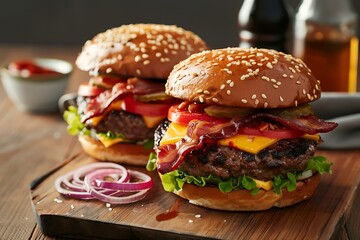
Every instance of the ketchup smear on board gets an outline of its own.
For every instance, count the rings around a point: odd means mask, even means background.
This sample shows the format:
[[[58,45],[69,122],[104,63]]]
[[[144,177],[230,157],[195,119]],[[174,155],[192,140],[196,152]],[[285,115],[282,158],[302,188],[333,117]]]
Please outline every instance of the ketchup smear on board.
[[[20,61],[15,61],[9,64],[8,68],[11,73],[22,77],[29,77],[35,75],[47,75],[62,74],[54,70],[41,66],[38,65],[34,62],[30,60],[18,60]]]

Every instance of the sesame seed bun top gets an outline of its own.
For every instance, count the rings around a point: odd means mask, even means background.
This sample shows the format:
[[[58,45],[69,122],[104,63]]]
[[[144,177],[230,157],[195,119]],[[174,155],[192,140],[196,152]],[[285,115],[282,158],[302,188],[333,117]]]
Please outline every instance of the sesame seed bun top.
[[[316,79],[304,62],[289,55],[273,50],[250,48],[252,49],[230,48],[225,49],[209,50],[194,54],[185,60],[176,65],[170,74],[166,86],[166,93],[174,97],[188,101],[192,101],[216,105],[257,108],[281,108],[295,106],[313,101],[319,98],[321,93],[320,86],[320,81]]]
[[[132,24],[110,29],[102,33],[97,34],[92,40],[88,40],[84,45],[81,52],[76,60],[76,64],[81,70],[88,71],[92,74],[105,73],[115,74],[126,77],[137,76],[135,77],[166,79],[171,71],[174,65],[194,53],[207,49],[205,42],[198,36],[191,32],[175,26],[155,24]]]

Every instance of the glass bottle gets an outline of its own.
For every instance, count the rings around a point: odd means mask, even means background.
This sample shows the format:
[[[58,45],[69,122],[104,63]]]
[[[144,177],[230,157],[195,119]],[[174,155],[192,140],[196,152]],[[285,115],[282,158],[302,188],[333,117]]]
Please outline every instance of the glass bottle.
[[[314,74],[321,82],[322,91],[341,92],[356,92],[358,55],[358,39],[356,35],[356,28],[357,16],[352,7],[350,0],[303,0],[295,16],[293,49],[292,54],[296,57],[301,58],[308,66],[312,70]]]
[[[240,30],[239,34],[240,40],[239,46],[245,48],[254,47],[274,49],[284,52],[287,52],[287,33],[290,26],[290,14],[283,0],[244,0],[238,15],[238,22]]]

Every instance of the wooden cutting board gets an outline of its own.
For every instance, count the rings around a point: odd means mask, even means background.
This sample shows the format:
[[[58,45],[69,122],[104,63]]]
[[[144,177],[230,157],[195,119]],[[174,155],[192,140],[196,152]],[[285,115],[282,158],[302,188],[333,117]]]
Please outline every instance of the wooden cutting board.
[[[345,152],[320,152],[320,154],[328,157],[334,164],[332,175],[324,175],[316,192],[311,199],[291,207],[280,209],[272,209],[261,212],[226,212],[207,209],[189,204],[187,201],[163,190],[157,174],[153,172],[147,172],[143,168],[127,166],[127,168],[145,172],[153,178],[155,185],[144,200],[131,204],[106,206],[106,204],[97,200],[90,201],[70,199],[59,194],[54,187],[54,182],[57,177],[79,167],[96,161],[83,153],[77,155],[66,161],[61,165],[33,182],[30,191],[33,209],[38,223],[44,234],[50,236],[86,239],[229,239],[336,239],[340,237],[360,239],[359,227],[360,223],[360,209],[359,205],[360,193],[357,187],[360,181],[360,159],[355,159],[355,155],[350,155]]]

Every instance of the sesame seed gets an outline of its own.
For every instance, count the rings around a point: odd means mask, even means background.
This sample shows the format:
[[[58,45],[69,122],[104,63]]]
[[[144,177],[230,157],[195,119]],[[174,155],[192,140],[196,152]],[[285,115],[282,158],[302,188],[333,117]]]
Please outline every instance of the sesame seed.
[[[251,98],[254,99],[256,99],[256,94],[253,94]]]
[[[142,58],[149,58],[149,55],[147,54],[142,54]]]
[[[278,81],[275,79],[271,79],[272,84],[273,83],[276,83]]]
[[[108,73],[112,72],[112,68],[107,68],[106,71],[106,73]]]
[[[229,79],[229,80],[226,81],[227,84],[229,84],[233,81]]]
[[[136,74],[141,75],[141,70],[140,69],[136,69]]]
[[[273,67],[271,63],[269,62],[265,65],[269,68],[272,69]]]
[[[285,74],[281,75],[285,78],[287,77],[287,74]]]
[[[279,81],[276,83],[279,87],[281,84],[281,82]]]
[[[228,89],[226,93],[228,94],[226,95],[231,95],[231,91],[229,90]]]
[[[297,108],[298,104],[298,101],[296,99],[295,101],[295,105]]]
[[[225,88],[225,84],[222,84],[220,87],[221,91],[222,90]]]
[[[247,103],[247,100],[245,99],[241,99],[242,104],[243,103]]]
[[[296,81],[296,84],[300,85],[302,83],[300,81]]]
[[[268,103],[266,101],[264,104],[264,108],[267,108],[268,107]]]
[[[226,68],[225,68],[222,70],[226,72],[230,75],[232,74],[232,71]]]
[[[141,57],[139,55],[135,56],[135,60],[134,58],[135,62],[137,62],[141,61]]]
[[[269,78],[265,76],[260,77],[264,80],[269,81],[270,81],[270,78]]]
[[[162,53],[158,52],[154,55],[157,57],[158,57],[158,58],[162,56]]]
[[[292,79],[295,77],[292,75],[288,76]]]
[[[211,93],[207,90],[204,90],[203,93],[209,95]]]
[[[145,65],[151,64],[150,63],[150,61],[148,60],[146,60],[142,63]]]
[[[279,96],[280,101],[283,102],[284,102],[284,100],[282,96]]]
[[[262,98],[266,99],[268,97],[264,94],[260,95],[262,96]]]
[[[204,102],[204,98],[201,96],[199,96],[199,99],[202,104]]]
[[[197,93],[202,93],[204,91],[200,89],[195,92]]]
[[[280,88],[279,87],[278,85],[274,84],[273,83],[273,87],[276,89]]]
[[[245,80],[247,76],[248,75],[242,75],[240,78],[240,80]]]
[[[213,103],[214,102],[218,102],[218,99],[216,98],[212,98]]]
[[[228,85],[231,87],[235,86],[234,85],[234,82],[232,82]]]
[[[294,73],[296,73],[295,69],[291,67],[289,67],[289,70],[293,72]]]
[[[303,88],[302,92],[305,96],[306,94],[306,90],[304,89]]]
[[[259,104],[259,100],[257,98],[255,101],[256,106],[257,105]]]

